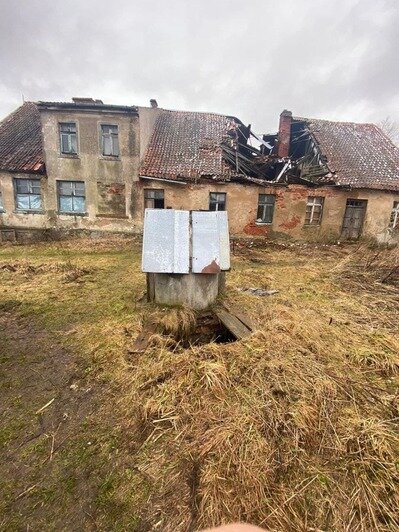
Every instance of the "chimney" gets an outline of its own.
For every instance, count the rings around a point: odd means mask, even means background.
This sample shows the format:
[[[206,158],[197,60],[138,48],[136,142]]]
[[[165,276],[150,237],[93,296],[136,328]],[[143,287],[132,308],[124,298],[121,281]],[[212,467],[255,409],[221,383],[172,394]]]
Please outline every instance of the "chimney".
[[[278,132],[277,155],[280,157],[289,157],[290,145],[291,128],[292,118],[292,111],[284,110],[280,115],[279,129]]]
[[[158,107],[158,103],[157,103],[156,99],[150,99],[150,104],[152,108],[156,108]]]

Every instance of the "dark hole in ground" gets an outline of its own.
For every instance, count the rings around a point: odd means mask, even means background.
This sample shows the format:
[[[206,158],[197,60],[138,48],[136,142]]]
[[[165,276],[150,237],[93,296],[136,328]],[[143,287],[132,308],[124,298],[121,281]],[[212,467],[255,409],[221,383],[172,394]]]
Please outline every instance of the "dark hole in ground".
[[[181,345],[184,347],[188,347],[191,345],[203,345],[211,342],[220,343],[228,343],[236,341],[235,337],[223,324],[213,312],[205,312],[198,314],[195,327],[191,333],[184,338],[181,339]]]

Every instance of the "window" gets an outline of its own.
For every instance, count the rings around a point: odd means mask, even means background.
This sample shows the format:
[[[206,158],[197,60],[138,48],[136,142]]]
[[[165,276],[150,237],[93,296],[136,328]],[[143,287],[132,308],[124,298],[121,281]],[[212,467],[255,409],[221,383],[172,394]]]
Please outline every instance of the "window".
[[[389,227],[393,229],[398,228],[399,230],[399,201],[394,201],[393,206],[391,213]]]
[[[4,207],[2,195],[1,191],[0,193],[0,213],[5,212]]]
[[[101,125],[102,141],[102,154],[105,156],[112,156],[116,157],[119,156],[118,126],[114,125]]]
[[[84,182],[76,181],[57,181],[58,193],[58,207],[60,213],[74,213],[85,214],[85,186]]]
[[[164,190],[156,189],[144,189],[144,208],[151,208],[164,209]]]
[[[62,154],[77,155],[77,140],[76,123],[59,123],[60,139],[60,150]]]
[[[210,194],[209,205],[209,210],[212,211],[225,211],[226,209],[226,193],[215,193],[211,192]]]
[[[41,184],[40,180],[36,179],[22,179],[18,178],[14,180],[15,193],[16,207],[17,210],[30,211],[37,211],[41,210],[42,206],[41,195]]]
[[[259,194],[257,215],[256,222],[259,223],[264,223],[271,224],[273,220],[274,211],[275,205],[275,195],[263,194]]]
[[[308,197],[306,209],[305,225],[320,225],[322,217],[322,211],[323,209],[324,197],[312,196]]]

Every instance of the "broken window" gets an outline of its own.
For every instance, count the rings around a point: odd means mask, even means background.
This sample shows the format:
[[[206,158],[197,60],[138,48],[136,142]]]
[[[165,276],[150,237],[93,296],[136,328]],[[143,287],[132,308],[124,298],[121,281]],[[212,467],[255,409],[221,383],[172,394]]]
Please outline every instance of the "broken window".
[[[144,207],[147,208],[164,209],[164,190],[160,189],[144,189]]]
[[[0,213],[5,212],[4,207],[2,195],[1,191],[0,193]]]
[[[116,157],[119,156],[118,125],[101,125],[101,129],[102,137],[101,135],[102,143],[102,155],[107,156],[112,156]]]
[[[85,204],[85,186],[84,182],[76,181],[57,181],[58,193],[58,207],[60,213],[75,213],[84,214],[86,209]]]
[[[394,201],[393,206],[391,213],[389,227],[390,228],[392,229],[399,228],[399,201]]]
[[[77,155],[77,132],[75,123],[59,123],[60,139],[60,150],[62,154]]]
[[[275,195],[265,194],[259,194],[258,203],[257,215],[256,222],[259,223],[265,223],[270,224],[273,222],[273,218],[275,205]]]
[[[209,210],[212,211],[225,211],[226,209],[226,193],[215,193],[211,192],[210,194],[209,205]]]
[[[322,217],[324,198],[317,196],[308,197],[306,209],[305,225],[320,225]]]
[[[37,211],[41,210],[42,206],[41,195],[41,183],[39,179],[27,179],[16,178],[14,181],[16,209],[24,211]]]

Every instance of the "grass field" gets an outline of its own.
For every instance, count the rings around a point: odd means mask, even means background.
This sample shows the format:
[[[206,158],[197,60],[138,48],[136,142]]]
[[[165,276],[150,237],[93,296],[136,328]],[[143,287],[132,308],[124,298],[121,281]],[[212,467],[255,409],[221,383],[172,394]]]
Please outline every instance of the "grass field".
[[[0,530],[194,530],[234,520],[248,521],[271,530],[397,530],[399,526],[399,286],[391,270],[398,256],[395,250],[374,250],[364,246],[266,245],[236,244],[225,298],[243,309],[256,325],[256,332],[245,340],[224,344],[213,343],[183,348],[167,335],[190,322],[190,311],[176,308],[157,309],[144,301],[145,277],[140,271],[140,244],[136,241],[113,238],[0,247],[0,362],[1,401]],[[151,317],[161,322],[164,334],[156,334],[143,354],[131,349],[143,323]],[[238,289],[250,287],[273,288],[279,292],[263,298]]]

